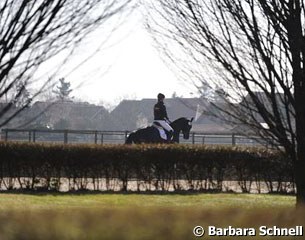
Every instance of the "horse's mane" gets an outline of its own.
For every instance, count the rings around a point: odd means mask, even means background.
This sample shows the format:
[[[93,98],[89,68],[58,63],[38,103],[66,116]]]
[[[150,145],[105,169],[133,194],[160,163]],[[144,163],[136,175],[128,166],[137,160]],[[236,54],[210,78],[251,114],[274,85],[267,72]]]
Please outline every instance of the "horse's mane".
[[[185,117],[181,117],[177,119],[172,122],[178,122],[182,120],[187,120],[187,118]]]
[[[185,123],[187,121],[188,121],[186,117],[181,117],[177,119],[171,122],[173,123],[169,124],[174,128],[176,126],[178,126]]]

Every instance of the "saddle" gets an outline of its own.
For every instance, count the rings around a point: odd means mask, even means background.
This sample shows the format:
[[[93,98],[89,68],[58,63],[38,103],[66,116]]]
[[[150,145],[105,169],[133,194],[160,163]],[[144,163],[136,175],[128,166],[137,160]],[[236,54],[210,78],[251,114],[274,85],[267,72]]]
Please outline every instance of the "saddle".
[[[159,132],[160,137],[163,139],[167,141],[168,139],[168,132],[160,125],[161,124],[157,122],[153,122],[152,127],[156,128]]]

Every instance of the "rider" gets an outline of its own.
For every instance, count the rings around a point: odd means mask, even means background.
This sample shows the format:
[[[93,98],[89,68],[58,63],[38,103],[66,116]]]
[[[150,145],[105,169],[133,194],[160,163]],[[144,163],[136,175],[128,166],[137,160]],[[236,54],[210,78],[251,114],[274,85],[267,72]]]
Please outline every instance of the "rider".
[[[165,95],[161,93],[160,92],[157,96],[158,101],[154,106],[154,121],[160,124],[165,130],[167,135],[167,139],[170,140],[171,140],[174,131],[172,127],[168,124],[170,123],[167,113],[166,108],[164,104]]]

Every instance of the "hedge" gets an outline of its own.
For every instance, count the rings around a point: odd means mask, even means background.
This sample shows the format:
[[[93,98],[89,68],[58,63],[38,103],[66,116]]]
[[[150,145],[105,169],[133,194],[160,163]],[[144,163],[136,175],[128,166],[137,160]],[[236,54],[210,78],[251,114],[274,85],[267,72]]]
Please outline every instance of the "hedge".
[[[30,143],[0,142],[0,190],[20,189],[41,190],[70,191],[74,190],[125,191],[129,190],[136,191],[223,191],[230,190],[225,183],[232,182],[238,187],[236,191],[250,192],[254,185],[257,192],[294,192],[294,175],[291,161],[280,152],[264,148],[260,148],[194,145],[106,145],[83,145],[52,144]]]

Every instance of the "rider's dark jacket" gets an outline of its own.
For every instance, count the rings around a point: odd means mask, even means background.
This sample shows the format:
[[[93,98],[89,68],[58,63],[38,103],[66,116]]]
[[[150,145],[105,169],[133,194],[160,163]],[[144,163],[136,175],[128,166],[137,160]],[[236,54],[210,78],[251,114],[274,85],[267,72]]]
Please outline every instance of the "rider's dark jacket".
[[[163,102],[164,101],[158,101],[154,106],[154,120],[168,120],[168,118],[166,108]]]

